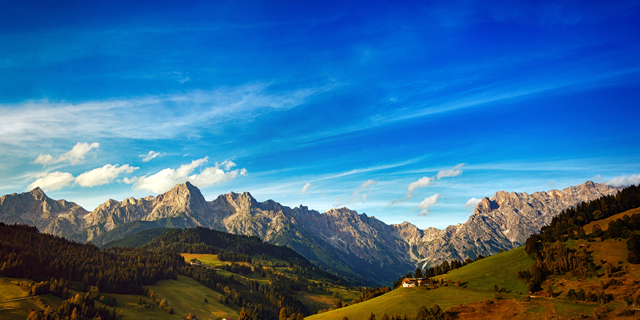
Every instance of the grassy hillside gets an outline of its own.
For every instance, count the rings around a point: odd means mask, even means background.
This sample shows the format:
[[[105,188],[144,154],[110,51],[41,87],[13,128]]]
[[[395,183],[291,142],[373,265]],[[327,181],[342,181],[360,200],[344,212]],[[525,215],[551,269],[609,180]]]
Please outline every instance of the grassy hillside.
[[[518,278],[517,271],[530,270],[533,260],[525,252],[524,247],[515,249],[494,255],[474,262],[461,268],[451,271],[444,276],[445,280],[450,280],[454,282],[460,278],[466,288],[477,290],[494,291],[494,284],[513,292],[527,293],[526,282]]]
[[[41,309],[38,305],[38,303],[16,284],[19,281],[24,279],[18,279],[0,278],[0,319],[4,319],[9,320],[18,319],[22,320],[26,319],[31,309]]]
[[[118,308],[124,310],[124,320],[149,319],[183,319],[190,313],[194,314],[202,319],[208,319],[237,318],[240,313],[228,307],[217,302],[217,298],[220,294],[204,286],[192,279],[184,276],[179,276],[177,280],[164,280],[159,282],[153,286],[145,286],[145,288],[154,290],[158,299],[166,299],[168,303],[175,310],[173,315],[155,306],[153,312],[143,306],[137,304],[139,295],[113,295],[118,301]],[[141,298],[149,300],[148,296]],[[205,296],[209,302],[204,302]]]
[[[259,257],[254,257],[254,263],[248,263],[246,262],[234,263],[253,267],[257,264],[273,270],[278,274],[283,275],[289,278],[304,282],[301,286],[301,290],[293,293],[293,296],[300,300],[307,308],[311,313],[317,313],[319,310],[328,309],[334,306],[337,299],[341,300],[345,303],[350,303],[350,301],[359,296],[360,292],[339,284],[333,283],[327,279],[314,280],[306,278],[300,279],[293,269],[288,265],[286,261],[269,258],[263,260]],[[202,263],[204,267],[209,266],[217,267],[221,268],[232,264],[232,262],[219,260],[217,255],[211,254],[195,254],[183,253],[182,255],[187,263],[195,258]],[[241,283],[247,283],[247,280],[253,280],[258,282],[263,285],[269,285],[269,281],[259,273],[255,272],[248,274],[238,274],[223,270],[218,270],[217,273],[224,276],[232,275]]]
[[[175,309],[173,315],[155,305],[153,311],[138,304],[138,297],[150,301],[148,297],[136,295],[114,294],[109,295],[116,298],[118,302],[117,309],[124,311],[124,320],[153,319],[161,320],[165,319],[170,320],[183,319],[190,313],[194,314],[203,319],[237,318],[240,313],[224,305],[218,303],[217,299],[220,294],[187,277],[179,276],[177,280],[160,281],[156,285],[144,287],[154,290],[158,299],[166,299],[169,305]],[[41,303],[36,298],[28,295],[26,291],[20,288],[16,283],[22,280],[31,281],[26,279],[1,278],[0,283],[0,319],[6,320],[25,320],[31,310],[43,310],[47,305],[57,309],[63,300],[50,294],[41,296]],[[206,296],[209,302],[203,302]]]
[[[375,313],[376,319],[381,319],[385,312],[390,316],[395,314],[402,315],[407,314],[408,316],[415,317],[420,307],[424,305],[430,306],[437,303],[442,309],[447,309],[456,305],[473,303],[483,301],[494,297],[494,293],[467,290],[460,288],[449,286],[435,289],[428,289],[424,287],[412,288],[399,288],[376,298],[346,307],[315,315],[305,318],[306,319],[341,319],[346,316],[350,319],[366,319],[371,313]]]
[[[635,208],[612,216],[601,220],[594,221],[589,223],[584,226],[583,227],[586,233],[591,233],[595,225],[599,225],[603,231],[607,230],[608,228],[609,222],[619,219],[622,219],[625,215],[629,215],[630,216],[634,214],[640,213],[640,208]]]

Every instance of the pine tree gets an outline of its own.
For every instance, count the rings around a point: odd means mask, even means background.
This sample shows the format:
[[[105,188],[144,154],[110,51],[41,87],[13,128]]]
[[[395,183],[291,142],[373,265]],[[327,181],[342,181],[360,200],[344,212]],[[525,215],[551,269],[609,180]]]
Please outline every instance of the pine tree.
[[[239,320],[251,320],[248,315],[244,307],[241,310]]]
[[[279,314],[279,320],[285,320],[287,319],[287,315],[286,308],[284,307],[282,307]]]

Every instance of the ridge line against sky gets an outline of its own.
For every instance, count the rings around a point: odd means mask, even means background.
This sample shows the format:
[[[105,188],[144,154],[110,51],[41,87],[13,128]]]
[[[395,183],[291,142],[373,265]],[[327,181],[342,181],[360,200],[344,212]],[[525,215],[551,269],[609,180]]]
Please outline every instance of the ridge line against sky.
[[[9,1],[0,13],[0,173],[0,192],[21,192],[40,185],[51,198],[74,201],[90,210],[106,200],[155,195],[189,179],[209,200],[222,193],[248,191],[260,201],[271,199],[292,207],[301,204],[322,212],[342,205],[392,224],[408,220],[421,228],[442,227],[466,221],[478,200],[501,190],[527,192],[560,189],[589,180],[619,185],[640,183],[640,132],[636,129],[640,115],[640,1],[598,2],[565,1],[495,2],[489,5],[481,1],[271,3],[247,1],[179,4],[168,2],[69,2],[62,4]]]

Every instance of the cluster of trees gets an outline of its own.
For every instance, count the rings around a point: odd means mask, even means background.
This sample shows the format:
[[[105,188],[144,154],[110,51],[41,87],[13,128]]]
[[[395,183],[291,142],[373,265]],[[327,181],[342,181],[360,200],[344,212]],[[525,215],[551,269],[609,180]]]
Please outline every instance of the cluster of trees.
[[[280,312],[278,320],[304,320],[304,314],[302,313],[289,313],[287,309],[288,308],[283,307]]]
[[[246,314],[249,319],[274,319],[278,317],[280,309],[284,307],[296,313],[308,314],[306,307],[297,298],[292,295],[293,291],[300,289],[299,285],[295,280],[276,274],[270,268],[261,268],[271,285],[262,285],[256,281],[248,279],[246,285],[235,280],[232,274],[227,277],[220,275],[213,270],[195,266],[186,265],[179,268],[178,272],[182,275],[190,277],[204,285],[224,295],[224,299],[219,300],[229,306],[232,302],[235,306],[244,308]]]
[[[177,279],[177,270],[180,265],[184,265],[184,260],[179,254],[163,253],[156,253],[138,249],[131,249],[115,248],[104,251],[93,245],[72,242],[60,237],[39,233],[37,228],[23,225],[7,225],[0,222],[0,276],[32,279],[38,281],[54,278],[62,278],[76,282],[81,282],[83,291],[90,286],[98,286],[103,292],[118,293],[128,293],[139,294],[143,292],[143,285],[152,285],[161,279]]]
[[[431,307],[422,306],[419,310],[415,318],[410,317],[405,314],[404,316],[396,315],[390,316],[386,313],[379,319],[382,320],[451,320],[455,318],[452,313],[444,311],[436,304]],[[365,319],[370,320],[375,320],[378,318],[372,313]],[[349,320],[349,318],[345,316],[342,320]]]
[[[56,310],[48,306],[44,311],[39,311],[35,310],[30,313],[27,320],[64,320],[68,319],[72,320],[91,319],[114,320],[118,320],[122,319],[124,315],[122,310],[116,311],[116,308],[110,308],[105,305],[101,306],[96,305],[95,301],[99,299],[100,296],[97,288],[86,293],[79,293],[74,296],[62,301],[61,306]]]
[[[228,265],[227,264],[220,266],[220,269],[234,273],[239,274],[246,274],[244,275],[250,274],[254,271],[253,270],[250,266],[239,264],[234,262]]]
[[[582,301],[591,302],[598,302],[602,304],[608,303],[609,301],[613,300],[613,294],[606,294],[603,289],[598,292],[586,292],[582,288],[578,290],[570,289],[567,294],[567,295],[570,300]]]
[[[622,190],[615,195],[605,196],[593,201],[565,210],[553,219],[550,225],[542,228],[540,234],[533,234],[525,241],[525,252],[535,260],[530,271],[522,271],[518,272],[519,277],[527,281],[529,292],[535,292],[541,290],[541,284],[550,275],[563,275],[569,273],[576,277],[583,279],[596,273],[596,267],[590,254],[585,250],[578,251],[569,249],[560,243],[550,245],[549,243],[571,239],[586,239],[590,241],[597,239],[628,238],[627,245],[629,252],[628,260],[632,263],[640,263],[640,237],[633,232],[640,229],[640,214],[626,215],[621,219],[610,221],[608,229],[604,232],[597,224],[593,229],[592,233],[587,235],[583,227],[588,223],[609,217],[614,215],[640,206],[640,187],[632,186]],[[573,292],[571,296],[578,300],[592,301],[597,294]],[[602,294],[596,301],[606,301],[606,295]]]
[[[542,241],[547,242],[564,241],[568,239],[584,239],[597,237],[614,238],[626,238],[630,235],[629,231],[640,230],[640,217],[623,221],[613,222],[609,226],[614,228],[603,233],[597,226],[590,236],[586,235],[583,226],[593,221],[604,219],[628,210],[640,207],[640,186],[631,186],[622,190],[615,195],[604,196],[596,200],[580,204],[574,208],[566,209],[557,216],[553,218],[549,226],[542,227],[538,236]],[[627,222],[632,224],[625,227]]]
[[[56,280],[55,278],[51,278],[51,280],[47,281],[43,281],[38,283],[34,282],[28,283],[30,282],[22,281],[18,284],[22,289],[28,292],[30,296],[35,296],[48,294],[52,294],[59,297],[64,299],[68,297],[68,282],[64,279]]]
[[[247,288],[255,292],[258,292],[266,298],[270,304],[281,309],[285,307],[288,312],[295,313],[308,314],[308,311],[302,302],[291,294],[295,291],[301,290],[299,283],[292,279],[278,274],[269,269],[264,268],[268,280],[271,285],[261,285],[259,282],[251,280],[247,280]]]
[[[260,238],[253,236],[236,235],[200,227],[189,229],[172,229],[143,246],[142,248],[152,251],[159,252],[189,253],[200,254],[217,254],[221,260],[244,262],[252,262],[251,256],[262,256],[264,261],[268,257],[285,261],[293,271],[308,278],[315,279],[327,278],[336,283],[344,283],[344,280],[320,269],[296,252],[289,248],[262,242]]]
[[[530,271],[519,271],[517,276],[527,282],[527,287],[530,293],[540,291],[544,280],[551,275],[562,275],[569,274],[580,279],[585,279],[596,272],[596,267],[590,254],[584,249],[580,251],[570,249],[562,244],[558,243],[551,245],[541,242],[536,235],[532,235],[527,241],[525,247],[525,251],[535,260]]]
[[[222,261],[244,262],[250,263],[254,262],[253,261],[250,255],[246,254],[237,253],[230,251],[223,252],[225,251],[223,251],[218,253],[218,259]]]
[[[363,291],[358,298],[354,298],[351,302],[352,305],[358,303],[369,300],[389,292],[391,291],[391,288],[383,286],[384,287],[374,288],[364,288]]]
[[[427,268],[423,271],[421,268],[417,268],[414,274],[410,272],[406,275],[401,277],[396,281],[394,282],[393,286],[394,290],[402,285],[402,281],[406,278],[431,278],[440,275],[448,273],[448,272],[482,259],[485,258],[483,255],[478,255],[475,260],[470,259],[472,258],[467,258],[463,261],[455,259],[450,261],[445,260],[439,265],[433,267]]]

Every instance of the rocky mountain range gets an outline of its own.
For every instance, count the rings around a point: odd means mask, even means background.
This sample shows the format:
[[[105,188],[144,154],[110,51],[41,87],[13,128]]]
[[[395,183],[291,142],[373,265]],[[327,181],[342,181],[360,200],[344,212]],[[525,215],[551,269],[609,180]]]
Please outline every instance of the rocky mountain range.
[[[27,193],[0,196],[0,221],[7,223],[20,223],[34,225],[44,232],[67,237],[77,241],[89,241],[101,245],[145,229],[164,226],[187,228],[199,226],[232,233],[257,236],[266,242],[290,247],[324,269],[363,284],[386,284],[418,266],[423,268],[446,260],[495,254],[501,250],[521,246],[530,234],[537,232],[563,210],[581,203],[616,193],[619,189],[588,181],[584,184],[563,189],[530,194],[500,191],[490,198],[483,198],[467,222],[450,226],[442,230],[434,228],[421,229],[408,222],[389,225],[375,218],[345,208],[335,209],[320,213],[303,206],[291,208],[270,200],[258,203],[248,192],[223,194],[212,201],[206,201],[198,189],[188,182],[177,185],[166,193],[138,199],[130,198],[120,201],[110,199],[90,212],[71,202],[49,199],[39,187]]]

